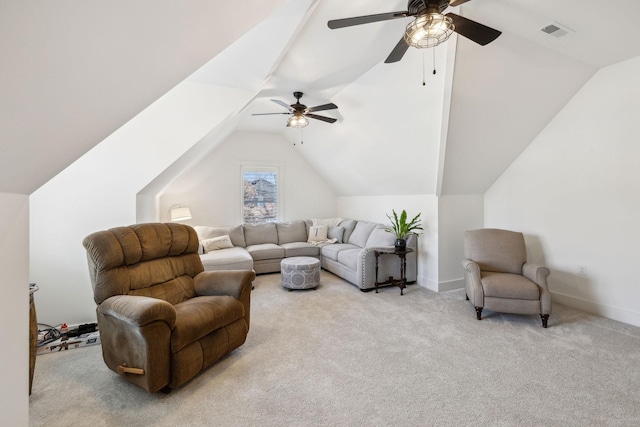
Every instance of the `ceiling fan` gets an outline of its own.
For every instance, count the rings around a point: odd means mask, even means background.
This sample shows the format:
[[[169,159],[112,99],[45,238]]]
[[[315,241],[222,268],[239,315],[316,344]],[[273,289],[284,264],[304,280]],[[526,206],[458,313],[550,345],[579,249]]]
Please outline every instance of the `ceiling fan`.
[[[451,34],[455,32],[481,45],[486,45],[497,38],[501,32],[469,19],[463,17],[454,13],[442,14],[449,6],[456,7],[471,0],[408,0],[408,10],[332,20],[328,21],[329,28],[334,29],[412,16],[416,19],[408,24],[403,36],[384,62],[391,63],[401,60],[409,47],[424,48],[433,47],[447,40]]]
[[[293,94],[296,99],[295,104],[288,105],[284,102],[276,99],[271,99],[271,101],[287,109],[289,112],[273,113],[263,113],[251,114],[255,116],[260,115],[268,115],[287,114],[291,115],[287,123],[287,127],[291,127],[302,128],[308,125],[307,117],[323,121],[329,123],[333,123],[337,121],[337,119],[318,115],[312,113],[319,111],[329,110],[338,108],[338,106],[332,103],[329,103],[313,107],[309,107],[299,102],[304,93],[296,91]]]

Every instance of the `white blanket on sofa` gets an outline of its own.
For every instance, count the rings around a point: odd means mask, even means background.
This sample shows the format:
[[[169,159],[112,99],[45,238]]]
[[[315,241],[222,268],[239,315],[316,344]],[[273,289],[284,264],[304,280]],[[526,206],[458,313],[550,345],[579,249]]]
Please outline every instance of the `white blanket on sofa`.
[[[337,217],[338,218],[315,219],[317,218],[312,219],[312,225],[325,225],[325,224],[329,227],[333,227],[338,226],[339,223],[343,221],[343,218],[341,218]]]

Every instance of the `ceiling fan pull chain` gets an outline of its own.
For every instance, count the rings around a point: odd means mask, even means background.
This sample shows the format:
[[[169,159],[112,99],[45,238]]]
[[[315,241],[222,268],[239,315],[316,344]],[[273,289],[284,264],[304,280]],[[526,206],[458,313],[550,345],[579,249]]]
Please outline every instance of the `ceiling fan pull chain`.
[[[436,75],[436,63],[435,52],[435,48],[431,49],[433,50],[433,75]]]
[[[426,79],[425,62],[425,53],[423,49],[423,58],[422,62],[423,74],[423,80],[422,85],[425,86],[426,84]]]

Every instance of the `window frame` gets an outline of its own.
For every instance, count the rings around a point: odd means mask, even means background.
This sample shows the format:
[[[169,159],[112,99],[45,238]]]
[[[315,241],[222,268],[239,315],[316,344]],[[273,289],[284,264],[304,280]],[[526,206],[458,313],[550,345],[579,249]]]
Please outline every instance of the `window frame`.
[[[281,221],[283,217],[284,207],[283,189],[284,183],[282,169],[283,169],[281,165],[268,165],[258,164],[244,163],[240,165],[240,224],[261,224]],[[258,174],[265,173],[274,174],[276,183],[276,213],[274,217],[265,221],[255,222],[247,222],[245,216],[245,174],[252,173]]]

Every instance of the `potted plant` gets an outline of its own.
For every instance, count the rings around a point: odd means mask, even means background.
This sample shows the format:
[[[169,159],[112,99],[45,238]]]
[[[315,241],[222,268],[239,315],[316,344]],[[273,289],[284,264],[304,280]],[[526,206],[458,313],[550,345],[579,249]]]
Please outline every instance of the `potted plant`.
[[[420,213],[417,214],[414,218],[407,222],[407,214],[405,210],[398,216],[394,209],[392,210],[393,216],[392,218],[389,214],[385,214],[391,223],[391,227],[385,229],[385,231],[392,233],[396,236],[395,247],[398,250],[404,250],[406,247],[406,238],[410,235],[419,235],[422,230],[421,224]]]

